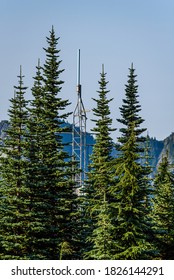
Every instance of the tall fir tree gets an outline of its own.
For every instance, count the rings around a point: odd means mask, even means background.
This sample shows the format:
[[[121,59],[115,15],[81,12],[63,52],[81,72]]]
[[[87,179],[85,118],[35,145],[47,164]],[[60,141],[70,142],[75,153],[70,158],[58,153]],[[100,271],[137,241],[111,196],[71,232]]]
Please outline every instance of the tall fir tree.
[[[168,159],[168,155],[163,155],[163,156],[158,168],[157,173],[154,179],[154,191],[153,206],[153,210],[152,215],[154,223],[154,228],[156,235],[155,241],[158,251],[158,258],[165,260],[173,260],[174,256],[174,175]]]
[[[145,121],[139,115],[140,110],[141,112],[141,105],[139,104],[138,97],[139,97],[138,92],[138,85],[136,85],[137,80],[136,79],[137,75],[134,74],[135,70],[133,67],[133,62],[129,70],[130,72],[128,76],[128,81],[126,85],[125,86],[125,97],[123,100],[122,108],[121,106],[120,109],[119,107],[122,118],[121,119],[117,119],[117,121],[123,125],[125,126],[119,129],[122,135],[118,139],[121,145],[122,145],[128,141],[131,132],[130,128],[130,124],[134,123],[134,129],[137,143],[145,143],[145,137],[142,136],[142,133],[146,131],[146,128],[141,128],[141,124]],[[143,145],[138,145],[139,148],[138,151],[143,151],[142,146]]]
[[[63,82],[60,78],[60,74],[64,71],[60,69],[61,60],[59,60],[59,50],[57,50],[57,46],[59,38],[56,38],[53,26],[50,32],[50,37],[47,37],[48,48],[44,48],[46,55],[46,59],[43,68],[38,67],[34,86],[32,90],[34,98],[30,112],[30,123],[28,124],[29,138],[29,153],[30,168],[28,174],[28,180],[31,190],[31,214],[33,218],[32,226],[30,229],[31,258],[46,259],[65,259],[73,258],[75,245],[75,241],[73,233],[75,229],[74,222],[74,212],[76,201],[76,196],[72,179],[72,164],[69,156],[64,150],[61,133],[67,130],[65,126],[62,126],[65,122],[69,114],[64,112],[66,108],[69,104],[68,100],[63,100],[60,94]]]
[[[110,210],[108,202],[110,198],[110,189],[113,183],[112,163],[113,159],[111,155],[113,147],[113,142],[111,136],[111,132],[116,129],[111,128],[112,122],[110,115],[110,111],[109,104],[113,99],[108,99],[108,95],[109,91],[107,88],[106,74],[104,71],[104,66],[102,66],[101,78],[99,82],[99,91],[97,91],[99,95],[98,99],[92,98],[96,102],[96,106],[93,110],[94,116],[97,118],[92,120],[95,124],[94,128],[92,130],[95,134],[95,143],[91,157],[90,171],[88,175],[87,193],[85,197],[86,201],[86,209],[89,226],[88,237],[87,236],[88,246],[87,251],[85,254],[86,258],[97,259],[112,259],[112,226],[110,222]],[[90,214],[90,220],[89,217],[89,212]]]
[[[30,201],[30,192],[26,184],[26,177],[27,161],[25,156],[26,144],[26,122],[28,117],[27,108],[27,103],[24,96],[27,88],[23,84],[22,67],[20,67],[19,84],[15,88],[15,96],[10,100],[11,104],[9,111],[9,119],[10,125],[6,132],[6,138],[3,146],[0,160],[1,164],[1,188],[0,211],[0,237],[2,249],[0,256],[1,259],[28,259],[28,229],[30,217],[29,207]]]
[[[34,78],[34,84],[32,90],[33,99],[30,103],[29,114],[29,118],[27,122],[27,155],[28,161],[27,180],[27,184],[30,190],[30,214],[31,214],[29,226],[29,241],[28,239],[29,247],[28,254],[30,259],[45,259],[45,247],[47,243],[44,232],[46,231],[45,226],[46,226],[48,217],[46,216],[47,200],[47,191],[45,187],[45,173],[47,169],[46,163],[44,165],[43,158],[42,147],[43,145],[46,132],[47,132],[44,123],[43,115],[44,109],[44,95],[43,84],[42,69],[40,65],[40,60],[38,60],[38,64],[36,74]]]
[[[149,212],[149,208],[145,206],[149,204],[148,199],[150,199],[150,186],[147,179],[147,168],[140,163],[143,150],[145,145],[146,139],[142,134],[146,129],[140,127],[144,120],[139,115],[141,108],[138,99],[138,87],[136,84],[136,76],[134,73],[135,70],[132,64],[128,78],[128,82],[125,91],[125,97],[123,100],[123,104],[120,110],[122,118],[117,120],[125,127],[120,128],[121,135],[118,139],[120,146],[120,151],[118,159],[115,166],[116,173],[115,173],[118,183],[116,184],[114,192],[118,202],[115,205],[115,238],[117,242],[117,250],[115,255],[115,259],[132,259],[132,260],[149,258],[152,249],[149,240],[149,229],[150,225],[148,216]]]

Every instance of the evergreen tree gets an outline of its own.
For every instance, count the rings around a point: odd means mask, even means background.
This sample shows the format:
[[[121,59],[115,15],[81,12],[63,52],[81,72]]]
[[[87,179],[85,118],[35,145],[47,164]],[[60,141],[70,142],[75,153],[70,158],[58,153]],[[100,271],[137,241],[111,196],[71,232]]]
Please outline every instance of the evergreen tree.
[[[27,155],[28,160],[27,181],[28,186],[30,190],[30,212],[31,214],[29,226],[29,247],[28,254],[30,259],[46,259],[45,246],[47,243],[49,238],[46,238],[44,232],[46,231],[45,227],[47,223],[48,218],[46,214],[46,209],[48,206],[46,202],[47,200],[47,191],[45,187],[45,175],[47,168],[46,164],[44,164],[43,158],[42,147],[44,142],[45,134],[47,133],[46,128],[44,124],[43,114],[44,110],[44,101],[43,78],[41,72],[40,59],[38,63],[36,75],[34,78],[34,84],[32,88],[32,92],[34,99],[30,103],[29,114],[29,118],[27,122]]]
[[[128,83],[125,90],[125,99],[123,99],[123,104],[120,110],[122,118],[117,120],[125,127],[120,129],[121,135],[118,139],[120,143],[120,154],[115,166],[116,173],[115,174],[118,181],[115,187],[114,191],[117,202],[115,205],[115,239],[117,242],[117,250],[115,256],[116,259],[143,259],[148,258],[151,250],[150,244],[148,241],[149,237],[148,235],[150,226],[148,217],[149,209],[145,204],[149,204],[148,200],[150,197],[150,189],[147,180],[147,168],[140,163],[144,145],[145,146],[146,138],[141,135],[146,129],[140,127],[144,120],[139,115],[141,108],[138,99],[138,87],[136,84],[136,76],[132,65],[130,69]]]
[[[86,253],[86,257],[91,259],[98,260],[112,260],[114,255],[114,250],[115,250],[114,246],[113,237],[114,227],[111,222],[111,212],[110,207],[108,201],[106,201],[106,195],[104,192],[104,195],[103,200],[100,201],[100,205],[98,201],[98,207],[95,211],[96,217],[95,216],[96,223],[92,233],[87,239],[87,241],[92,243],[92,247],[90,251]]]
[[[156,244],[158,249],[159,257],[160,259],[171,260],[174,258],[174,176],[169,163],[168,159],[168,155],[164,155],[159,165],[157,173],[154,179],[154,192],[153,207],[153,211],[154,229],[156,233]]]
[[[76,196],[72,179],[72,165],[69,156],[64,150],[61,133],[67,130],[64,124],[69,114],[63,112],[69,104],[68,100],[63,100],[60,95],[61,87],[63,83],[58,76],[64,71],[60,69],[59,50],[57,50],[58,38],[56,38],[53,26],[50,35],[47,39],[48,47],[44,49],[46,53],[46,58],[44,66],[42,68],[43,74],[41,74],[41,66],[38,67],[34,86],[32,90],[34,98],[30,112],[30,120],[28,124],[29,144],[29,156],[30,166],[28,174],[28,181],[31,191],[31,207],[32,223],[30,229],[30,249],[31,258],[48,259],[73,258],[73,254],[75,243],[73,234],[74,230],[74,212]]]
[[[30,217],[29,206],[29,202],[30,192],[26,184],[26,174],[27,162],[25,156],[26,143],[25,140],[26,128],[25,130],[26,121],[28,116],[26,108],[27,104],[24,97],[27,88],[23,85],[22,67],[20,68],[19,82],[18,86],[15,86],[15,96],[10,100],[11,104],[9,111],[9,118],[10,125],[6,133],[6,137],[2,151],[0,160],[1,162],[1,192],[0,215],[0,237],[2,249],[0,256],[1,259],[28,259],[28,226]]]
[[[86,202],[86,210],[89,224],[88,235],[87,239],[88,243],[87,253],[84,255],[88,258],[97,259],[105,259],[112,258],[111,248],[112,238],[111,239],[112,226],[110,223],[109,204],[108,202],[110,198],[110,188],[113,183],[112,162],[112,158],[111,153],[113,148],[113,144],[111,136],[111,132],[116,129],[111,128],[112,123],[112,119],[110,118],[110,114],[109,103],[113,100],[106,98],[110,90],[107,90],[106,73],[104,73],[104,67],[103,65],[101,76],[99,83],[99,91],[97,91],[99,95],[98,99],[92,98],[96,103],[96,108],[93,109],[94,116],[97,118],[92,120],[95,124],[95,126],[92,130],[96,135],[95,139],[95,143],[91,157],[90,171],[88,177],[87,192],[85,196]],[[109,247],[106,245],[110,243]],[[89,212],[90,214],[90,221],[89,218]]]
[[[145,143],[146,138],[142,136],[142,133],[146,131],[146,129],[140,127],[144,120],[139,115],[140,110],[141,112],[141,105],[139,104],[138,97],[138,85],[136,85],[136,76],[138,76],[134,74],[135,70],[133,67],[133,63],[130,69],[129,70],[130,72],[128,78],[128,82],[125,86],[125,99],[123,99],[123,103],[122,107],[119,108],[122,117],[121,119],[117,119],[117,121],[123,125],[125,126],[119,129],[122,135],[118,139],[120,143],[122,145],[128,141],[131,132],[130,128],[130,124],[134,123],[135,128],[134,129],[137,143]],[[143,151],[142,145],[138,145],[138,152],[139,152]]]

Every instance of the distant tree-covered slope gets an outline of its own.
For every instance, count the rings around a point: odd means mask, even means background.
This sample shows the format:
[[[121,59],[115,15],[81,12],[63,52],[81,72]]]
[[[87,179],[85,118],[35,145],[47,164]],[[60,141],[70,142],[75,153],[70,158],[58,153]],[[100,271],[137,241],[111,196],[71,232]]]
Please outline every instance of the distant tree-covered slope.
[[[158,140],[154,137],[150,139],[150,144],[151,164],[152,168],[155,173],[163,154],[164,155],[168,150],[168,154],[169,162],[173,164],[174,162],[174,133],[171,133],[170,135],[163,140]],[[89,162],[89,158],[92,152],[92,149],[95,142],[95,139],[91,133],[87,132],[86,136],[87,150],[87,166]],[[69,155],[72,155],[72,133],[70,132],[65,132],[63,133],[62,134],[63,138],[63,142],[67,144],[65,148]],[[7,120],[4,120],[0,121],[0,140],[3,144],[3,140],[6,134],[5,132],[8,127],[9,123]],[[116,157],[118,152],[114,147],[113,153],[112,153],[114,157]],[[70,126],[70,131],[71,131],[72,124],[68,123],[66,125]]]

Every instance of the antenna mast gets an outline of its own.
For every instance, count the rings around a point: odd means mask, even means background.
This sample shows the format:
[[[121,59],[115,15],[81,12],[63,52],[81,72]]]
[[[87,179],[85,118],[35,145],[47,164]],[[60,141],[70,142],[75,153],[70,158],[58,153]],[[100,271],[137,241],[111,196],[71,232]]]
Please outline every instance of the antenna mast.
[[[79,188],[83,186],[86,174],[86,119],[87,121],[86,113],[82,99],[81,93],[80,74],[80,50],[79,48],[77,55],[77,103],[75,109],[73,113],[73,119],[72,140],[72,152],[73,158],[78,164],[79,171],[75,176],[75,181],[76,181]]]

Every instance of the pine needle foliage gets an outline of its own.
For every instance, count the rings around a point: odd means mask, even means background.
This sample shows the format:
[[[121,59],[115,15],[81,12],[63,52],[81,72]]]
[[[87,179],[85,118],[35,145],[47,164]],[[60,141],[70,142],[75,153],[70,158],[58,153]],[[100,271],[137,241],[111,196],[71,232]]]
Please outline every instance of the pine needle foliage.
[[[173,260],[174,256],[174,175],[171,168],[168,158],[168,154],[163,156],[158,168],[157,173],[154,180],[154,188],[153,211],[153,215],[154,227],[156,234],[156,243],[159,255],[158,255],[160,259],[167,260]]]
[[[112,260],[114,255],[115,248],[114,247],[113,237],[114,227],[111,223],[111,215],[110,217],[111,212],[108,201],[106,201],[105,193],[104,196],[103,201],[101,201],[98,209],[95,209],[95,212],[97,212],[97,214],[95,218],[96,222],[96,225],[92,233],[87,239],[88,242],[92,242],[92,249],[88,252],[86,252],[85,257],[88,258],[96,260]]]
[[[11,104],[9,111],[9,119],[10,125],[6,133],[6,137],[2,151],[0,160],[1,164],[1,192],[0,215],[0,237],[2,249],[0,256],[1,259],[28,259],[28,228],[30,217],[29,207],[30,201],[30,192],[26,184],[26,175],[27,161],[25,157],[26,143],[25,139],[26,133],[26,122],[28,117],[27,108],[27,103],[24,96],[27,88],[23,84],[22,67],[20,67],[19,84],[13,88],[15,88],[15,96],[10,100]]]
[[[73,258],[74,246],[74,238],[73,233],[75,229],[74,223],[74,219],[76,204],[76,196],[72,179],[72,164],[69,156],[64,150],[64,145],[62,141],[62,132],[68,131],[64,125],[69,114],[64,112],[66,108],[69,104],[68,100],[61,99],[61,89],[63,82],[60,78],[60,74],[64,71],[60,69],[61,61],[59,57],[59,51],[57,48],[59,38],[56,38],[53,26],[49,37],[47,37],[47,48],[43,48],[46,54],[46,58],[43,67],[38,66],[33,89],[32,90],[34,98],[30,111],[30,120],[28,124],[29,140],[29,156],[30,166],[28,174],[28,183],[30,187],[32,195],[31,208],[32,221],[30,229],[30,257],[33,259],[68,259]]]
[[[29,230],[29,249],[28,254],[31,259],[45,259],[46,257],[45,247],[47,246],[47,242],[49,242],[49,237],[45,237],[46,228],[45,228],[48,222],[47,209],[49,205],[47,202],[47,190],[45,184],[45,175],[47,170],[47,166],[44,162],[44,156],[42,150],[45,134],[47,133],[46,128],[44,124],[43,114],[44,110],[44,101],[43,78],[41,72],[42,69],[40,65],[40,61],[38,61],[36,76],[34,78],[34,84],[32,90],[33,99],[30,103],[29,114],[29,118],[27,124],[27,152],[28,162],[27,179],[27,183],[31,193],[30,198],[30,210],[31,216]]]
[[[141,108],[138,99],[138,87],[136,84],[136,76],[134,72],[133,64],[129,70],[128,82],[125,89],[125,99],[123,99],[123,104],[120,110],[122,118],[117,120],[125,127],[120,129],[121,135],[118,139],[120,143],[120,149],[119,157],[116,162],[115,169],[115,175],[118,180],[114,190],[117,201],[115,205],[115,239],[117,242],[117,246],[118,250],[115,255],[115,259],[120,259],[124,260],[128,259],[132,260],[141,259],[145,259],[149,257],[148,255],[152,249],[150,244],[148,241],[148,234],[150,225],[148,216],[150,208],[145,206],[150,203],[147,201],[150,197],[150,190],[147,178],[147,168],[141,164],[141,155],[146,138],[141,135],[146,129],[140,127],[144,120],[139,115]]]
[[[111,135],[111,132],[116,129],[111,128],[112,123],[112,119],[110,117],[110,111],[109,104],[112,100],[107,97],[109,91],[107,88],[106,73],[104,73],[104,65],[102,68],[101,78],[99,82],[99,90],[97,91],[99,95],[98,99],[92,98],[96,102],[96,106],[93,110],[94,116],[97,118],[92,120],[95,124],[93,131],[95,134],[95,143],[91,157],[90,171],[88,175],[88,180],[86,197],[86,215],[88,219],[89,229],[87,237],[87,243],[88,247],[85,255],[87,258],[98,259],[106,259],[111,258],[110,245],[109,247],[105,246],[107,244],[112,241],[111,235],[112,227],[109,221],[109,207],[108,205],[110,188],[113,183],[113,175],[111,171],[112,162],[112,158],[111,153],[113,146]]]
[[[120,129],[121,135],[118,139],[121,144],[123,144],[127,142],[129,138],[130,134],[130,124],[134,122],[135,129],[134,127],[136,138],[136,142],[139,143],[144,143],[146,138],[142,136],[142,133],[146,131],[146,128],[141,128],[141,125],[144,121],[140,115],[138,114],[141,110],[141,106],[139,103],[138,96],[139,98],[138,91],[138,85],[136,84],[137,80],[136,79],[137,75],[135,75],[135,69],[133,68],[133,64],[132,64],[130,69],[129,70],[128,80],[126,85],[125,86],[125,97],[123,101],[122,107],[118,108],[120,109],[121,116],[122,118],[116,120],[123,125],[125,126],[121,128]],[[142,151],[142,149],[141,145],[137,146],[138,151]]]

